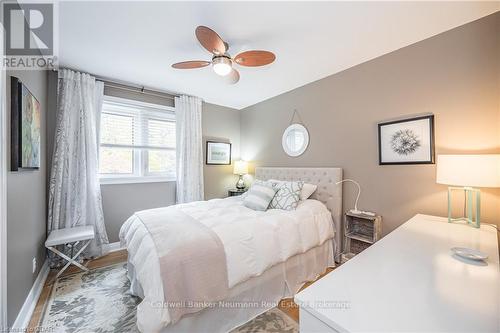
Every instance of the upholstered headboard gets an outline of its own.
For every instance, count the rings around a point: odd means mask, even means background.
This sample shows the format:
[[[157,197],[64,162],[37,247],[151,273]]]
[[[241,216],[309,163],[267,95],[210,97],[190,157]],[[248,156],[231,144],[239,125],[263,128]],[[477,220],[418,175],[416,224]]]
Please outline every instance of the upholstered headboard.
[[[325,204],[328,209],[331,213],[333,218],[335,229],[335,246],[334,248],[335,258],[338,262],[340,256],[343,230],[342,218],[343,214],[342,209],[342,186],[334,184],[341,180],[343,176],[341,168],[299,168],[277,167],[257,167],[255,173],[256,179],[263,180],[268,180],[272,179],[302,181],[317,185],[318,187],[311,197]]]

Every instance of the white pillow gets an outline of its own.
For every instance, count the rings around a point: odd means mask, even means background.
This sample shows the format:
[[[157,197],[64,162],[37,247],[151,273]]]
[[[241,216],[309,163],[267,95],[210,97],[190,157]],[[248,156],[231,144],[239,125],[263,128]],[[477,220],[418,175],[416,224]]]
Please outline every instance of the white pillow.
[[[300,195],[300,199],[301,201],[306,200],[316,191],[317,187],[317,185],[307,183],[303,183],[303,187],[302,187]],[[275,183],[279,188],[286,181],[271,179],[270,182]]]
[[[304,183],[301,191],[300,198],[302,200],[306,200],[316,191],[317,187],[317,185],[306,183]]]

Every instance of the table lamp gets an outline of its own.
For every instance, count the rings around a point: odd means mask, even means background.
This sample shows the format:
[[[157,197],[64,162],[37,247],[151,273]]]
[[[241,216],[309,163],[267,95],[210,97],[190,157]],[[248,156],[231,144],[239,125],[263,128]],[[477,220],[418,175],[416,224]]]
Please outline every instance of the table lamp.
[[[345,179],[334,183],[337,185],[338,185],[345,182],[349,182],[353,183],[357,186],[358,190],[354,206],[354,209],[350,209],[350,211],[349,212],[353,214],[362,214],[371,216],[375,216],[376,214],[372,212],[367,211],[363,211],[359,210],[358,209],[357,205],[360,197],[361,192],[361,188],[360,184],[356,181],[352,179]]]
[[[448,185],[448,222],[454,222],[463,221],[475,227],[480,228],[480,191],[477,187],[500,187],[500,154],[486,154],[482,155],[438,155],[437,162],[437,170],[436,183]],[[458,218],[452,218],[452,191],[463,191],[465,196],[463,216]]]
[[[243,180],[243,175],[244,175],[248,174],[248,163],[245,161],[241,160],[239,161],[235,161],[234,166],[233,173],[240,176],[236,184],[236,188],[239,190],[244,190],[245,188],[245,184]]]

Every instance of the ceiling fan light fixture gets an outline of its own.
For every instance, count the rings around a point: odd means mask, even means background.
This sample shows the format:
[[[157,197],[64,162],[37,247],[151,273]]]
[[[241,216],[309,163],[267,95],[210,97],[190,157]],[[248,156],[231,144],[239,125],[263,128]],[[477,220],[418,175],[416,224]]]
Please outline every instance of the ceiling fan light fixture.
[[[235,69],[233,68],[229,74],[224,77],[224,79],[226,83],[231,85],[235,84],[239,81],[240,77],[239,72]]]
[[[232,68],[232,62],[228,57],[222,56],[220,57],[214,57],[213,61],[212,62],[213,69],[215,73],[221,76],[225,76],[229,74],[231,72]]]
[[[264,66],[274,62],[276,58],[275,54],[269,51],[261,50],[249,50],[240,53],[233,58],[228,52],[229,48],[229,44],[223,40],[215,31],[205,26],[198,26],[195,30],[195,35],[202,47],[211,53],[211,61],[195,60],[179,62],[172,64],[172,68],[185,70],[205,67],[211,64],[214,71],[217,75],[223,77],[222,81],[231,84],[236,84],[240,80],[240,75],[237,69],[233,67],[233,62],[239,66],[250,67],[255,67]]]

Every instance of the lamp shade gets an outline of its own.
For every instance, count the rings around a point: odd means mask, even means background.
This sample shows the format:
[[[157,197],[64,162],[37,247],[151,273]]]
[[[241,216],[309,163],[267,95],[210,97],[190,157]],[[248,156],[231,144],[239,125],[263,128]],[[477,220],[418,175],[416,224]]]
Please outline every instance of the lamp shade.
[[[246,161],[240,160],[241,161],[236,161],[235,160],[233,173],[239,175],[243,175],[248,174],[248,164]]]
[[[438,155],[437,162],[437,170],[436,183],[457,186],[480,187],[500,187],[500,155],[494,154],[485,154],[483,155]]]

